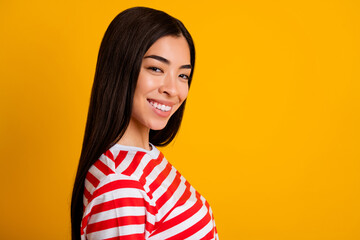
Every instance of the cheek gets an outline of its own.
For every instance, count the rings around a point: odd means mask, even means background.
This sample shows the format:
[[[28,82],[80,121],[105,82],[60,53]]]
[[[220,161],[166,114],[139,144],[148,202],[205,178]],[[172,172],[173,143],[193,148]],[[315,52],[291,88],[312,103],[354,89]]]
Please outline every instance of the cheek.
[[[186,85],[182,87],[179,94],[181,101],[182,102],[187,98],[189,90],[189,87],[187,83],[186,84]]]
[[[147,82],[146,77],[142,76],[143,77],[139,78],[138,79],[135,91],[137,91],[139,93],[143,93],[147,91],[148,87],[147,84],[148,86],[148,80]]]
[[[174,114],[180,107],[186,99],[188,95],[189,88],[187,84],[186,83],[186,87],[185,85],[181,85],[178,89],[179,104],[177,105],[175,109],[173,109],[173,113],[171,114]]]
[[[139,74],[139,76],[137,82],[136,89],[140,91],[138,92],[145,93],[146,93],[154,89],[155,88],[157,83],[153,77],[142,68]]]

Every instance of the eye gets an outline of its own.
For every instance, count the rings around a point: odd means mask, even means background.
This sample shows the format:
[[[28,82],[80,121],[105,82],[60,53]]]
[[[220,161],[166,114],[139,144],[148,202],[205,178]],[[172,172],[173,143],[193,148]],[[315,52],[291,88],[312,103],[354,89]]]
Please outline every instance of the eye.
[[[160,68],[154,67],[148,67],[149,70],[160,73],[163,72]]]
[[[189,78],[189,76],[185,74],[180,74],[179,77],[183,79],[188,80]]]

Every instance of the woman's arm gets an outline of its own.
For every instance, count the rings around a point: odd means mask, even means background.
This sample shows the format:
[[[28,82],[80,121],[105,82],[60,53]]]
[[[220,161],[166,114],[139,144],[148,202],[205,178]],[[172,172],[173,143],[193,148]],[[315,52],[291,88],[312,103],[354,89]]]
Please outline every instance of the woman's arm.
[[[129,239],[141,240],[145,239],[146,229],[146,214],[148,205],[144,197],[144,192],[141,185],[138,181],[127,178],[115,178],[96,189],[85,209],[85,213],[82,224],[82,238],[91,240],[106,239]]]

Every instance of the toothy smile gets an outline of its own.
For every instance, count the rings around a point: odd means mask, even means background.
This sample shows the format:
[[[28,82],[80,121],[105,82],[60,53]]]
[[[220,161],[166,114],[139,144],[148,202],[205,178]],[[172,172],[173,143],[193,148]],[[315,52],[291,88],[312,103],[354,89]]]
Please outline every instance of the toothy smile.
[[[148,102],[155,108],[160,110],[164,112],[167,112],[171,110],[171,106],[168,106],[148,99]]]

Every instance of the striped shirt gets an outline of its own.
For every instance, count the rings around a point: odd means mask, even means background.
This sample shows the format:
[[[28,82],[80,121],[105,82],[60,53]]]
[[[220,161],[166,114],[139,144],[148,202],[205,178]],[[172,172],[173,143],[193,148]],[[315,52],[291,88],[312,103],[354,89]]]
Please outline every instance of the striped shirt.
[[[164,157],[162,153],[154,146],[149,151],[138,147],[132,147],[115,144],[99,158],[89,170],[86,177],[83,201],[84,205],[84,213],[81,226],[81,240],[109,239],[135,240],[139,239],[160,240],[174,240],[191,239],[195,240],[206,239],[218,239],[216,227],[211,208],[207,202],[186,180]]]

